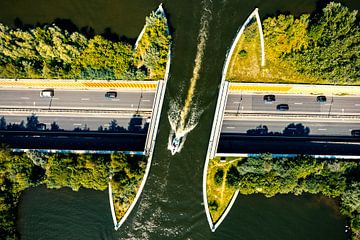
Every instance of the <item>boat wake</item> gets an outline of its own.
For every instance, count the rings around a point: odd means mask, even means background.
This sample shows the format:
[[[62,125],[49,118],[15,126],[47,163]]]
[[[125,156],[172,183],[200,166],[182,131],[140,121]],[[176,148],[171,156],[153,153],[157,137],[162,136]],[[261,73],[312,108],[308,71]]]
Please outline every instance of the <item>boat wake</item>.
[[[196,105],[193,101],[194,94],[197,81],[198,80],[207,39],[208,39],[209,23],[212,17],[212,13],[209,7],[210,1],[203,1],[202,4],[204,5],[200,22],[200,30],[197,39],[198,39],[197,50],[194,62],[194,66],[192,76],[190,80],[190,85],[183,108],[177,102],[173,101],[170,102],[170,109],[168,113],[168,118],[171,126],[171,130],[169,135],[168,148],[171,151],[172,155],[181,151],[182,148],[186,139],[186,135],[195,128],[201,115],[202,111],[198,111]]]

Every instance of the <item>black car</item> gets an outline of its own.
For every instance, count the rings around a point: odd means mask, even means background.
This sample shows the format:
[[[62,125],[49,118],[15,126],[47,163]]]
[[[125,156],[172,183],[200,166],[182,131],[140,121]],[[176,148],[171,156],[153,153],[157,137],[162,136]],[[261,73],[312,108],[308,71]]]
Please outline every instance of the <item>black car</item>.
[[[274,102],[275,100],[275,95],[264,95],[263,100],[266,102]]]
[[[116,98],[117,96],[117,92],[111,91],[107,92],[105,94],[106,99],[107,98]]]
[[[356,136],[359,137],[360,135],[360,129],[356,130],[352,130],[351,133],[352,136]]]
[[[316,101],[320,103],[326,102],[327,100],[326,96],[317,96]]]
[[[280,111],[285,111],[289,110],[289,105],[287,104],[278,104],[277,106],[277,110]]]

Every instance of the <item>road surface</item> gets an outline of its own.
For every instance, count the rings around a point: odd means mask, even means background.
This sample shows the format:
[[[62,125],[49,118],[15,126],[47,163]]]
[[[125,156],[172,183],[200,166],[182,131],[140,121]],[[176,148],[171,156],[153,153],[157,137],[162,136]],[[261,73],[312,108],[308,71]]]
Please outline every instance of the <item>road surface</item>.
[[[278,132],[282,133],[284,129],[292,123],[297,124],[301,124],[305,127],[308,127],[310,131],[308,135],[328,135],[349,136],[351,135],[351,131],[355,129],[360,129],[360,121],[336,119],[336,121],[327,119],[314,119],[316,120],[302,119],[287,120],[277,118],[269,119],[270,118],[264,119],[259,118],[251,119],[245,119],[239,118],[236,120],[229,120],[225,119],[223,123],[222,129],[222,133],[246,133],[248,130],[253,129],[261,125],[267,127],[269,132]]]
[[[117,98],[113,99],[105,98],[106,90],[63,90],[55,89],[55,93],[53,98],[44,98],[40,97],[40,90],[28,89],[15,90],[1,89],[0,92],[0,108],[9,107],[23,107],[68,108],[100,109],[102,108],[121,109],[133,109],[135,112],[137,108],[145,110],[151,110],[155,94],[154,92],[151,92],[117,91]]]
[[[275,95],[276,101],[269,103],[265,103],[263,99],[264,95],[258,94],[249,95],[247,94],[229,94],[226,108],[226,112],[232,111],[241,114],[242,111],[267,112],[272,113],[280,113],[275,109],[278,104],[289,104],[289,113],[293,112],[318,113],[338,114],[347,113],[355,113],[360,114],[360,97],[350,96],[326,96],[327,100],[325,103],[320,103],[316,102],[316,96],[302,95]]]

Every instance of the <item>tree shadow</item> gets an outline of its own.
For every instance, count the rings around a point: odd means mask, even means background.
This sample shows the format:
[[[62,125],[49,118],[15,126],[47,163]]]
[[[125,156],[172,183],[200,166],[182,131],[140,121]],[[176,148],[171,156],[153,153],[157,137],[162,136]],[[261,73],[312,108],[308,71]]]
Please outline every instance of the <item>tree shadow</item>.
[[[285,129],[281,132],[275,132],[269,131],[268,127],[265,125],[260,125],[258,126],[254,129],[250,129],[246,131],[247,136],[248,135],[257,136],[302,136],[308,136],[310,132],[310,128],[303,125],[304,124],[298,123],[292,123],[285,127]]]
[[[14,20],[14,24],[15,28],[18,28],[25,31],[38,27],[42,27],[54,24],[62,30],[65,30],[70,33],[78,32],[85,36],[85,37],[89,39],[93,38],[96,34],[95,29],[90,26],[84,26],[80,27],[75,24],[72,20],[63,18],[55,18],[52,22],[48,23],[42,23],[38,22],[34,24],[24,24],[22,20],[17,16]],[[111,27],[106,27],[102,33],[97,33],[104,38],[111,41],[115,42],[119,42],[119,41],[127,43],[134,45],[136,38],[129,38],[123,35],[122,36],[112,31]]]
[[[0,119],[0,130],[5,131],[55,131],[53,132],[60,131],[87,132],[94,131],[102,132],[117,133],[147,133],[150,117],[144,120],[143,116],[138,114],[134,114],[130,120],[128,124],[127,128],[119,125],[116,119],[110,121],[107,127],[100,125],[97,130],[91,130],[85,123],[83,127],[78,126],[71,130],[66,130],[60,127],[56,120],[51,123],[49,129],[45,123],[39,121],[38,116],[32,114],[26,118],[26,122],[22,120],[20,123],[7,123],[5,118],[3,115]]]

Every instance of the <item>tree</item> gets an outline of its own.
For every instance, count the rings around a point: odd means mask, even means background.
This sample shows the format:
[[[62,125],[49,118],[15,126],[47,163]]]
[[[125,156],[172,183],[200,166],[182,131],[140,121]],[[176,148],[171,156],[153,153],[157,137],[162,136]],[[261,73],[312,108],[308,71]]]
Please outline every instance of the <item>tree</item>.
[[[5,118],[3,115],[0,119],[0,130],[6,130],[7,127],[6,124],[7,126]]]
[[[220,184],[223,180],[224,172],[222,169],[218,169],[215,174],[214,176],[214,180],[216,184]]]
[[[227,173],[227,184],[230,186],[237,186],[239,183],[240,179],[240,175],[236,167],[235,166],[231,166],[233,167],[230,167]]]
[[[29,130],[33,130],[31,131],[37,130],[37,127],[39,123],[38,117],[34,114],[30,115],[32,116],[27,117],[26,129]]]

